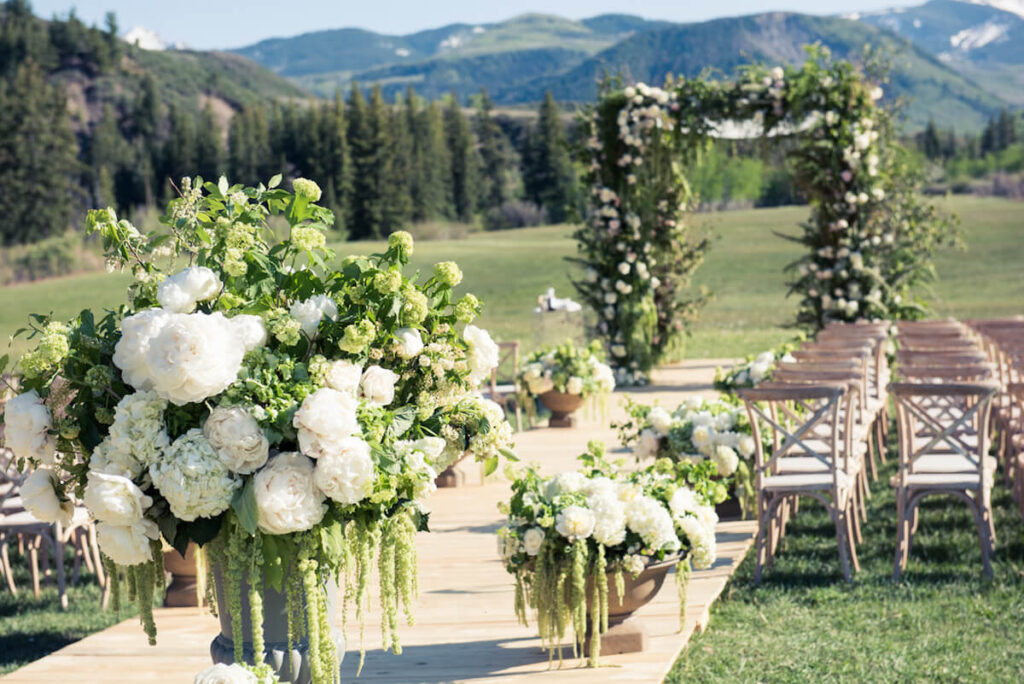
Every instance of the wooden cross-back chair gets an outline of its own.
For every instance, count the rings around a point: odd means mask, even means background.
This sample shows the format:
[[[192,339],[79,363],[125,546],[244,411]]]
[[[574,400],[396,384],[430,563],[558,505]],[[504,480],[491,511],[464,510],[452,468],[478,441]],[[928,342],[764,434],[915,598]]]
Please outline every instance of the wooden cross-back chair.
[[[498,342],[499,352],[499,363],[492,371],[489,385],[490,399],[503,407],[507,414],[514,413],[516,418],[515,430],[519,432],[522,428],[521,407],[517,398],[516,381],[519,371],[519,353],[520,343],[516,341]]]
[[[852,579],[851,567],[859,570],[854,540],[853,483],[855,474],[850,472],[848,458],[851,449],[853,405],[859,395],[844,383],[810,386],[774,386],[742,389],[738,392],[745,404],[751,424],[755,445],[755,487],[757,495],[758,530],[754,582],[760,583],[764,568],[772,562],[782,535],[789,503],[804,495],[822,502],[835,525],[841,569],[846,580]],[[772,430],[773,449],[770,456],[765,454],[761,436],[762,423]],[[813,462],[814,468],[806,468],[805,461]]]
[[[890,391],[895,400],[899,438],[899,471],[893,483],[896,489],[898,525],[896,553],[893,576],[897,580],[908,562],[917,521],[917,507],[924,497],[936,495],[953,495],[965,502],[973,515],[978,531],[984,573],[992,577],[990,557],[994,550],[995,538],[990,499],[993,471],[988,456],[989,437],[988,432],[991,401],[999,386],[995,383],[984,383],[892,383]],[[937,399],[960,406],[958,413],[937,417],[927,408]]]

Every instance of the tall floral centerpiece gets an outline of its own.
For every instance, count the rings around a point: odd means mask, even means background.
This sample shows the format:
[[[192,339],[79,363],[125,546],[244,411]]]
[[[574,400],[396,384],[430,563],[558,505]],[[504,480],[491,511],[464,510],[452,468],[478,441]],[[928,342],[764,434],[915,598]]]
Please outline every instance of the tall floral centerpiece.
[[[531,420],[535,417],[535,400],[540,400],[552,413],[551,426],[572,424],[569,418],[587,399],[601,402],[602,413],[606,413],[605,398],[615,387],[615,378],[612,369],[603,362],[603,351],[600,342],[596,341],[579,349],[571,340],[557,346],[541,348],[530,354],[517,378],[518,392]]]
[[[125,305],[99,316],[87,310],[65,323],[34,315],[28,332],[39,344],[20,360],[19,394],[5,407],[6,437],[21,466],[33,469],[24,492],[26,507],[47,522],[67,517],[73,499],[82,499],[97,523],[99,545],[114,583],[125,577],[151,643],[157,635],[150,606],[163,578],[160,537],[181,552],[191,540],[207,548],[233,641],[228,657],[240,663],[251,646],[250,666],[261,679],[272,675],[265,662],[263,594],[271,591],[286,597],[287,652],[300,651],[302,666],[277,663],[277,674],[288,680],[337,681],[339,658],[332,633],[327,589],[340,583],[361,621],[369,608],[369,581],[374,565],[379,574],[384,646],[401,652],[396,626],[401,609],[411,618],[417,575],[414,534],[426,528],[427,512],[422,502],[439,470],[467,450],[494,469],[501,453],[509,454],[511,432],[502,411],[473,391],[497,362],[497,348],[485,331],[472,325],[481,305],[471,294],[455,301],[452,292],[463,276],[454,262],[438,263],[425,281],[415,282],[402,273],[415,248],[409,233],[393,233],[383,253],[335,261],[324,240],[333,214],[316,204],[321,191],[311,180],[295,179],[293,193],[278,187],[280,176],[259,187],[183,181],[182,196],[169,204],[162,234],[143,235],[109,209],[89,213],[89,230],[100,235],[111,266],[134,274]],[[288,233],[277,241],[267,223],[270,217],[283,217]]]
[[[638,471],[627,471],[605,459],[603,444],[590,442],[587,453],[580,456],[580,469],[545,478],[532,466],[511,473],[513,497],[501,506],[509,521],[499,532],[499,551],[508,571],[516,578],[515,611],[522,623],[526,625],[528,608],[535,612],[538,630],[552,657],[570,627],[574,633],[573,652],[577,653],[589,640],[589,663],[596,666],[601,649],[601,634],[609,629],[610,617],[622,619],[654,595],[647,594],[623,609],[632,581],[648,573],[659,588],[669,568],[675,565],[681,618],[685,616],[685,589],[691,566],[706,569],[716,560],[715,525],[718,521],[711,502],[715,485],[711,463],[676,463],[664,458]]]

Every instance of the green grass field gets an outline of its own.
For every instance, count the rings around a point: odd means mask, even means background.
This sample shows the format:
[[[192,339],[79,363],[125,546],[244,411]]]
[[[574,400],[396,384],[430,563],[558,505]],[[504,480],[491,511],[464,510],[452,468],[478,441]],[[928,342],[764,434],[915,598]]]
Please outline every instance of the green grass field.
[[[800,254],[800,246],[772,235],[772,231],[794,234],[808,213],[804,206],[698,215],[694,223],[716,237],[706,260],[694,282],[708,286],[714,294],[686,345],[686,357],[731,357],[756,352],[792,337],[795,331],[785,328],[794,318],[795,302],[785,297],[783,268]],[[460,291],[472,291],[486,303],[482,324],[491,329],[497,339],[519,339],[529,348],[534,340],[534,307],[537,297],[551,285],[561,297],[571,294],[570,265],[564,259],[576,253],[569,226],[558,226],[475,234],[461,240],[419,241],[412,265],[427,274],[435,261],[456,260],[466,273]],[[956,198],[939,203],[962,218],[966,252],[945,252],[936,263],[940,279],[935,288],[935,311],[939,315],[970,316],[1005,315],[1024,311],[1024,204],[998,199]],[[96,273],[0,289],[0,338],[6,338],[26,321],[29,312],[52,312],[68,317],[84,307],[103,308],[123,301],[126,276]],[[380,250],[381,243],[342,243],[333,245],[340,256],[355,252],[368,253]]]

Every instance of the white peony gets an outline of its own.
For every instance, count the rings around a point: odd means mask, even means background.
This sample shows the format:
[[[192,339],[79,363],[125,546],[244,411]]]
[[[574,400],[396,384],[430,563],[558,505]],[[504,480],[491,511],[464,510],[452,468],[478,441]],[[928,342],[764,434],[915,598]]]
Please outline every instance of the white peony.
[[[158,285],[157,298],[163,310],[178,313],[188,313],[194,310],[197,302],[205,301],[216,297],[222,286],[217,274],[209,268],[201,266],[188,267],[177,273],[168,277]]]
[[[423,453],[428,463],[434,465],[441,456],[447,444],[444,439],[430,436],[411,441],[400,441],[396,442],[396,448],[405,448],[414,451],[419,451]]]
[[[587,502],[589,509],[593,511],[595,519],[592,535],[595,541],[606,546],[614,546],[624,542],[626,535],[626,518],[623,504],[619,500],[616,491],[612,488],[606,491],[600,491],[588,497]]]
[[[269,443],[262,428],[246,409],[240,406],[214,408],[204,423],[203,432],[206,438],[217,452],[222,463],[232,472],[240,474],[250,474],[264,465],[269,455]]]
[[[395,336],[398,341],[398,353],[401,358],[406,359],[410,359],[415,357],[423,350],[424,346],[420,332],[412,328],[401,328],[395,331]]]
[[[477,384],[484,380],[499,363],[499,348],[487,331],[473,325],[467,325],[464,330],[463,337],[468,347],[467,359],[470,371],[469,379],[471,383]]]
[[[148,562],[152,559],[152,553],[150,547],[150,540],[159,540],[159,530],[155,522],[147,518],[143,518],[133,524],[124,526],[115,525],[104,522],[97,522],[96,527],[98,544],[102,552],[118,565],[123,566],[132,566]]]
[[[367,442],[357,437],[349,437],[342,440],[337,450],[322,455],[317,461],[314,473],[314,481],[318,489],[329,498],[343,505],[356,504],[370,494],[374,479],[374,465]]]
[[[353,396],[328,388],[322,388],[305,398],[301,406],[294,416],[293,425],[298,431],[298,439],[301,452],[312,458],[317,458],[328,452],[337,451],[345,438],[362,433],[356,415],[358,400]]]
[[[143,517],[145,512],[153,503],[152,498],[148,496],[130,479],[119,475],[112,475],[93,471],[88,474],[87,486],[84,491],[84,502],[89,511],[97,520],[118,526],[128,526],[138,523]]]
[[[656,456],[660,448],[660,438],[656,432],[650,428],[642,430],[632,452],[637,459],[642,459]]]
[[[672,417],[667,410],[659,406],[655,406],[650,411],[647,417],[649,422],[656,433],[660,436],[667,436],[672,426]]]
[[[679,544],[672,518],[665,506],[655,499],[646,495],[641,495],[636,497],[625,506],[625,513],[628,527],[641,537],[646,547],[652,551],[666,550],[671,551],[676,550]]]
[[[355,396],[358,392],[359,385],[363,372],[362,365],[346,360],[337,360],[330,363],[325,374],[325,382],[328,387],[339,392],[347,393]]]
[[[164,458],[152,465],[149,470],[153,483],[168,502],[172,513],[181,520],[192,521],[198,518],[217,516],[230,506],[235,491],[242,485],[242,481],[227,469],[213,446],[199,428],[193,428],[177,439],[167,450]]]
[[[528,556],[537,556],[542,546],[546,536],[544,530],[539,527],[533,527],[525,531],[523,538],[523,547]]]
[[[247,352],[264,345],[267,338],[266,330],[262,319],[258,316],[246,314],[241,314],[235,316],[229,320],[234,327],[236,336],[239,341]]]
[[[230,664],[218,663],[201,671],[195,676],[194,684],[258,684],[258,679],[252,672],[237,664]]]
[[[53,471],[47,468],[39,468],[30,474],[21,485],[20,494],[25,509],[40,521],[47,523],[61,522],[64,526],[70,524],[74,511],[73,504],[69,501],[61,501],[57,493],[57,476]]]
[[[596,521],[592,511],[583,506],[568,506],[556,515],[556,531],[571,542],[584,539],[590,536],[594,529]]]
[[[122,336],[116,346],[113,361],[122,371],[126,382],[139,390],[153,390],[161,397],[179,405],[198,402],[222,392],[237,379],[246,347],[238,336],[238,328],[219,312],[211,314],[187,314],[171,313],[161,310],[147,310],[124,319],[122,323]]]
[[[399,379],[398,375],[390,370],[374,365],[369,367],[363,372],[360,382],[360,396],[372,403],[381,406],[388,406],[394,399],[395,385]]]
[[[5,437],[6,445],[18,458],[34,459],[50,465],[54,462],[56,451],[56,436],[48,433],[53,428],[51,412],[34,389],[10,399],[6,404],[4,412]]]
[[[298,320],[304,333],[311,338],[316,335],[320,323],[325,317],[331,320],[336,320],[338,315],[337,304],[328,296],[321,293],[301,302],[294,302],[288,311],[292,317]]]
[[[265,533],[274,535],[309,530],[321,521],[327,509],[324,494],[314,486],[314,462],[297,452],[285,452],[274,457],[252,478],[257,507],[259,528]]]
[[[583,393],[584,385],[582,378],[575,376],[571,376],[567,382],[566,388],[567,394],[580,395]]]

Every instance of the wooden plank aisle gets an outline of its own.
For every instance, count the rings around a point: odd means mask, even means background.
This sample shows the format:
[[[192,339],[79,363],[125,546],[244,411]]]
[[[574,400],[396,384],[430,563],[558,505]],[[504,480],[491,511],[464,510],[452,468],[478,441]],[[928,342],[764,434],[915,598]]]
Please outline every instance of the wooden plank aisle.
[[[567,649],[565,662],[551,666],[532,628],[517,624],[512,613],[513,587],[499,560],[493,531],[503,522],[495,504],[509,496],[508,483],[499,479],[482,486],[440,490],[430,498],[432,533],[419,535],[420,597],[416,609],[417,624],[400,629],[404,651],[400,657],[380,651],[378,614],[371,616],[365,632],[366,662],[357,681],[358,628],[348,624],[349,648],[342,666],[342,681],[380,683],[501,682],[528,681],[661,682],[695,628],[707,626],[709,608],[750,546],[756,523],[749,521],[725,522],[718,526],[719,560],[712,569],[693,573],[688,592],[685,630],[679,633],[679,612],[673,580],[669,578],[659,595],[639,612],[651,638],[646,652],[603,657],[601,670],[580,668]],[[218,630],[214,619],[191,608],[157,610],[158,646],[148,647],[136,620],[128,620],[66,647],[3,678],[4,684],[52,682],[190,682],[195,673],[209,665],[208,644]],[[591,421],[575,429],[530,431],[517,435],[517,450],[524,461],[539,461],[546,472],[569,470],[589,439],[599,439],[612,446],[616,444],[614,432]],[[658,385],[643,390],[642,401],[659,400],[664,406],[674,406],[688,393],[710,394],[710,378],[715,364],[698,361],[663,370],[656,378]],[[612,418],[622,414],[614,405]]]

